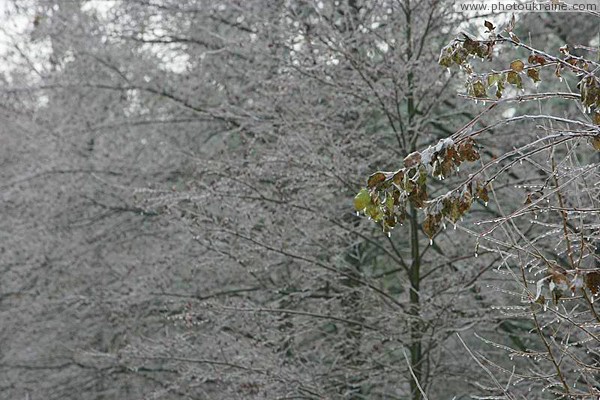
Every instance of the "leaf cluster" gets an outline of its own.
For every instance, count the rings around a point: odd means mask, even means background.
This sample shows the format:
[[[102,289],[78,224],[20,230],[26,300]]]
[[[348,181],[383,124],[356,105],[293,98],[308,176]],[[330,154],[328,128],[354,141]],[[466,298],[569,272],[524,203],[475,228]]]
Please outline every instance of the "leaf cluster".
[[[445,139],[421,152],[414,152],[405,157],[403,167],[394,172],[377,171],[368,178],[367,185],[354,198],[355,211],[362,213],[382,226],[384,232],[389,232],[398,224],[402,224],[407,214],[407,208],[426,209],[426,218],[422,228],[429,237],[434,237],[445,217],[455,223],[469,210],[474,198],[478,198],[485,202],[489,200],[486,186],[469,180],[458,189],[431,200],[427,191],[427,180],[430,176],[441,180],[457,172],[462,162],[475,162],[480,156],[473,139],[467,138],[459,143],[455,143],[450,139]]]

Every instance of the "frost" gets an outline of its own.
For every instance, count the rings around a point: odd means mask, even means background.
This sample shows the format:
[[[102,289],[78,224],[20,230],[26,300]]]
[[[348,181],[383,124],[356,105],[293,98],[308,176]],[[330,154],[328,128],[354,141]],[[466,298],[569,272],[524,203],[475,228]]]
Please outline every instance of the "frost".
[[[446,138],[439,140],[435,146],[431,146],[424,150],[421,154],[421,163],[429,168],[432,158],[435,153],[440,153],[441,151],[454,145],[454,142],[452,138]]]

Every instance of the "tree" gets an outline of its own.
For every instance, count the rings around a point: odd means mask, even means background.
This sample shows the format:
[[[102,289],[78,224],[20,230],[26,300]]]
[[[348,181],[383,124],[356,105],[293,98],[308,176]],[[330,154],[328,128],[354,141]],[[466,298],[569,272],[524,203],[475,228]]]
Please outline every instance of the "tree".
[[[489,206],[475,206],[454,229],[437,233],[435,215],[424,224],[416,205],[405,212],[406,228],[396,227],[393,236],[352,213],[351,197],[359,190],[356,178],[372,171],[392,169],[403,156],[435,144],[480,113],[478,106],[455,99],[456,73],[436,66],[439,50],[469,18],[453,13],[446,1],[240,2],[146,1],[100,2],[34,0],[13,2],[8,11],[28,26],[13,31],[0,104],[7,122],[2,158],[2,232],[8,232],[2,255],[1,312],[0,388],[9,397],[95,398],[414,398],[489,393],[463,383],[484,384],[487,374],[464,349],[457,332],[476,358],[480,352],[499,365],[503,360],[468,333],[475,329],[484,338],[523,351],[541,343],[526,333],[534,326],[529,319],[490,311],[506,300],[502,291],[490,293],[487,284],[509,290],[512,276],[489,273],[507,256],[487,243],[497,232],[480,239],[477,259],[470,221],[503,216],[496,204],[518,204],[524,195],[512,187],[542,176],[516,164],[506,173],[508,186],[488,188]],[[460,157],[487,160],[511,150],[515,139],[497,140],[506,125],[496,125],[493,139],[440,141],[443,151],[455,146]],[[450,178],[427,182],[428,200],[445,194],[456,182]],[[465,128],[491,129],[486,118],[508,101],[485,112]],[[381,174],[373,174],[366,202],[381,184]],[[468,48],[478,52],[479,41],[471,37]],[[482,180],[478,192],[483,204],[486,186]],[[411,197],[424,202],[422,190]]]
[[[8,10],[29,21],[25,32],[10,31],[13,41],[5,60],[9,67],[2,89],[3,122],[1,157],[3,164],[1,184],[3,199],[1,206],[3,239],[0,302],[2,317],[0,364],[0,397],[68,399],[136,397],[163,387],[176,372],[156,366],[137,372],[119,361],[118,352],[143,337],[159,338],[164,335],[165,317],[171,311],[168,304],[160,304],[152,293],[162,287],[173,285],[187,273],[189,260],[198,256],[190,248],[186,233],[153,214],[138,207],[132,197],[132,187],[147,186],[149,181],[176,184],[186,167],[159,143],[182,140],[167,124],[179,124],[182,117],[174,110],[167,120],[144,114],[140,95],[149,91],[137,91],[125,82],[128,75],[143,83],[145,67],[159,64],[149,53],[137,54],[122,43],[105,44],[102,21],[78,2],[18,2]],[[154,95],[147,97],[158,107],[178,108],[158,101]],[[193,130],[199,122],[191,120],[187,126]],[[162,71],[156,66],[152,71],[161,78]],[[195,142],[188,137],[186,143],[191,147]]]
[[[587,44],[562,46],[555,55],[525,43],[517,36],[514,17],[502,30],[485,20],[486,39],[477,39],[464,35],[443,48],[439,61],[443,67],[459,66],[467,75],[467,97],[486,104],[476,119],[436,145],[410,155],[405,159],[403,168],[393,172],[377,172],[370,177],[367,186],[356,197],[355,206],[389,230],[410,205],[424,209],[423,228],[433,239],[446,219],[454,223],[471,209],[476,200],[493,203],[497,216],[477,221],[475,229],[466,229],[478,240],[474,252],[485,250],[498,255],[498,270],[513,279],[495,286],[504,296],[486,293],[515,322],[524,322],[530,326],[528,334],[521,332],[520,347],[482,337],[484,343],[506,350],[510,358],[519,357],[521,361],[511,368],[505,357],[494,358],[484,352],[474,352],[460,339],[479,366],[489,374],[489,385],[480,387],[489,395],[516,398],[546,391],[562,398],[588,398],[597,396],[599,387],[595,372],[598,361],[596,350],[598,339],[595,330],[599,322],[594,300],[599,291],[598,226],[598,152],[600,148],[600,83],[597,75],[598,63],[586,56],[573,53],[571,49],[594,50]],[[512,147],[490,157],[482,157],[486,134],[498,135],[498,129],[513,124],[522,127],[516,131],[521,137],[512,141]],[[480,164],[468,175],[459,176],[458,184],[445,194],[431,198],[425,195],[429,178],[443,178],[458,174],[461,164],[476,161]],[[511,47],[528,52],[526,60],[521,53],[511,62],[480,74],[471,63],[472,59],[492,59],[495,47]],[[512,102],[536,102],[539,111],[490,121],[490,117],[499,107]],[[546,112],[546,103],[558,100],[570,114],[556,115]],[[547,91],[555,82],[564,80],[567,91]],[[520,186],[514,186],[514,180],[505,178],[511,174],[527,177]],[[507,202],[516,192],[521,195],[521,202]],[[522,95],[525,86],[530,92]]]
[[[158,396],[268,397],[290,393],[310,397],[420,397],[408,365],[426,390],[435,390],[435,379],[451,380],[450,369],[459,361],[442,345],[455,329],[462,329],[480,315],[470,299],[449,308],[444,296],[458,298],[461,279],[448,281],[436,272],[455,267],[453,246],[440,240],[430,247],[414,223],[412,238],[388,238],[351,215],[350,194],[356,190],[353,178],[376,166],[390,166],[392,157],[442,137],[444,125],[435,114],[451,106],[444,84],[451,81],[432,65],[438,50],[427,43],[443,43],[455,21],[443,2],[346,2],[320,5],[304,2],[248,3],[123,2],[102,9],[85,2],[16,2],[13,11],[28,18],[31,43],[14,37],[18,59],[4,105],[28,110],[24,120],[37,116],[30,133],[39,147],[21,159],[29,160],[42,153],[44,162],[31,174],[15,159],[16,172],[8,178],[17,205],[36,198],[51,211],[27,207],[5,210],[16,221],[28,210],[45,228],[36,232],[44,246],[34,249],[28,241],[17,245],[21,252],[52,260],[51,266],[36,270],[33,261],[15,269],[35,279],[27,298],[17,297],[7,316],[11,327],[3,336],[3,347],[15,349],[2,359],[12,397],[51,391],[55,397],[129,396],[151,392]],[[25,336],[27,342],[39,343],[33,356],[24,358],[26,344],[14,341],[20,325],[52,327],[53,335]],[[61,306],[75,294],[89,306],[78,318],[51,307],[50,292]],[[25,372],[31,383],[51,370],[51,388],[14,382]],[[35,277],[64,273],[64,280],[37,288]],[[442,288],[434,297],[416,296],[416,285],[423,293]],[[193,246],[184,232],[189,230],[197,243]],[[46,98],[41,105],[29,99]],[[20,138],[16,128],[10,141]],[[66,343],[69,351],[53,344]]]
[[[440,390],[435,380],[444,380],[451,387],[453,368],[468,368],[469,357],[456,358],[446,346],[454,333],[484,318],[474,284],[483,271],[464,270],[450,279],[444,269],[465,269],[461,264],[475,256],[458,257],[456,244],[442,239],[431,245],[421,232],[416,213],[410,213],[412,236],[392,239],[362,224],[350,213],[349,195],[355,189],[349,178],[370,168],[364,160],[386,167],[396,155],[444,135],[442,120],[435,113],[445,108],[447,76],[427,62],[437,59],[438,50],[425,45],[456,23],[443,2],[401,3],[350,2],[332,6],[293,1],[281,6],[266,29],[258,20],[264,19],[264,9],[257,12],[249,5],[243,6],[243,23],[233,23],[240,18],[235,8],[222,10],[222,23],[238,28],[232,48],[250,50],[233,62],[227,50],[211,56],[221,69],[231,66],[259,80],[246,91],[238,92],[238,81],[219,80],[223,93],[236,93],[222,102],[217,110],[229,110],[239,135],[228,140],[225,152],[198,157],[198,169],[192,180],[195,187],[172,194],[165,190],[146,200],[151,211],[167,205],[178,221],[185,220],[205,251],[199,270],[211,276],[200,288],[164,294],[192,299],[190,318],[218,309],[226,320],[215,318],[202,326],[216,337],[224,330],[233,333],[231,340],[192,346],[194,354],[216,360],[251,360],[268,371],[269,356],[279,360],[281,372],[269,382],[258,373],[247,376],[248,363],[240,363],[235,374],[219,370],[210,378],[235,395],[235,383],[248,378],[245,395],[271,396],[275,393],[313,397],[384,398],[421,395],[410,369],[426,392]],[[171,359],[181,358],[191,347],[177,338],[171,344]],[[164,7],[163,12],[182,11],[178,6]],[[263,326],[278,326],[257,337]],[[222,289],[211,289],[217,276]],[[170,32],[167,37],[187,37]],[[219,354],[223,347],[232,353]],[[460,383],[451,389],[460,392]]]

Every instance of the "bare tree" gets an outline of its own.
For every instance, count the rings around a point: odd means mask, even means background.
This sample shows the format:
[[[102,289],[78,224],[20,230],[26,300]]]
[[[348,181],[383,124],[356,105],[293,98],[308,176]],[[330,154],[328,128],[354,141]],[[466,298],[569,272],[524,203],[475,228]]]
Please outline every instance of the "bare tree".
[[[193,349],[198,358],[209,353],[211,360],[241,360],[236,371],[243,377],[249,360],[267,370],[272,356],[279,360],[281,372],[270,383],[258,374],[245,386],[253,395],[269,397],[276,393],[314,397],[371,398],[421,397],[423,393],[437,391],[436,381],[457,382],[452,390],[459,391],[464,377],[453,377],[453,369],[468,368],[469,357],[456,358],[453,334],[485,319],[474,283],[489,266],[469,270],[464,267],[474,255],[460,255],[452,234],[432,244],[422,232],[415,209],[406,214],[411,235],[392,238],[363,224],[350,213],[349,195],[356,189],[351,179],[376,166],[391,166],[400,155],[444,136],[444,121],[435,113],[448,107],[450,78],[430,62],[437,59],[438,50],[427,43],[442,40],[456,21],[444,2],[403,3],[349,2],[336,5],[290,2],[281,4],[267,28],[259,22],[266,10],[248,5],[227,7],[220,18],[224,26],[236,26],[235,41],[222,51],[207,57],[223,70],[231,61],[230,49],[249,49],[231,65],[256,79],[242,92],[236,80],[219,81],[222,93],[235,93],[217,108],[229,111],[236,136],[228,138],[226,151],[199,157],[192,190],[156,191],[147,201],[151,211],[165,206],[180,219],[181,214],[205,252],[199,268],[205,278],[193,292],[164,293],[173,297],[186,296],[193,300],[188,317],[201,316],[212,310],[228,311],[227,319],[204,320],[203,328],[220,338],[218,347],[208,340],[188,348],[175,339],[169,347],[171,359],[179,359]],[[223,371],[212,379],[234,395],[239,375]],[[257,338],[255,333],[273,325],[278,327]],[[234,333],[229,341],[221,336],[221,331]],[[216,276],[222,283],[214,295]],[[162,8],[176,13],[180,7]],[[234,338],[246,345],[233,345]]]

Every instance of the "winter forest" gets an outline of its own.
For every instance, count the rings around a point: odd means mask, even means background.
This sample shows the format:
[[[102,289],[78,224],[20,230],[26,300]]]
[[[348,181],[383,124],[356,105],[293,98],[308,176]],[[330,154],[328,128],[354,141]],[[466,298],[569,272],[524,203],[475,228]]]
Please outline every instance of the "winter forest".
[[[517,9],[530,0],[101,0],[0,0],[0,400],[233,399],[599,399],[600,391],[600,4],[595,0],[534,0],[540,10]]]

